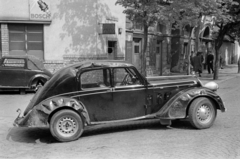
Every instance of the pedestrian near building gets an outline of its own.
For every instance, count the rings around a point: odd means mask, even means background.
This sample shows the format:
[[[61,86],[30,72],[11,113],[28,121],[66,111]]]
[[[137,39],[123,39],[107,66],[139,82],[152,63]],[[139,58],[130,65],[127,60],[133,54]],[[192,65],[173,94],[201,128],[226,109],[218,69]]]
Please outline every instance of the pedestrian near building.
[[[202,70],[202,66],[203,60],[202,52],[197,52],[197,55],[192,58],[191,63],[192,61],[193,70],[200,75],[198,76],[201,77]]]
[[[214,72],[213,67],[213,63],[214,57],[212,53],[210,51],[207,56],[207,62],[206,60],[207,63],[208,73],[211,74],[211,70],[213,74]]]
[[[223,69],[223,59],[221,54],[220,57],[220,68]]]
[[[190,65],[191,63],[190,68],[190,74],[194,75],[193,74],[195,73],[193,67],[193,61],[192,63],[194,55],[194,51],[191,51],[190,58]]]

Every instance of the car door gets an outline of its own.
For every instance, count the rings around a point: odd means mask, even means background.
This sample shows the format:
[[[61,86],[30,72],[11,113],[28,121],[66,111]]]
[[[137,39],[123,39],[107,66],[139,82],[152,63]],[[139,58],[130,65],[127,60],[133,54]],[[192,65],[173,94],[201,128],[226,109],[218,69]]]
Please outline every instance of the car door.
[[[25,78],[25,61],[24,59],[20,59],[16,58],[17,59],[11,58],[5,58],[3,61],[3,62],[0,69],[0,86],[8,88],[8,87],[13,88],[18,88],[27,87],[27,84]]]
[[[124,68],[113,68],[112,72],[113,76],[113,103],[112,107],[114,108],[112,112],[112,116],[113,115],[115,120],[118,120],[127,119],[140,117],[146,115],[146,100],[148,91],[140,79],[132,68],[126,68],[122,67]]]
[[[80,86],[81,92],[79,96],[79,100],[84,104],[88,112],[90,119],[92,123],[96,122],[100,122],[112,120],[113,119],[112,114],[113,109],[112,104],[113,103],[112,96],[112,91],[110,77],[110,69],[106,68],[99,68],[97,69],[87,69],[83,71],[80,75]]]

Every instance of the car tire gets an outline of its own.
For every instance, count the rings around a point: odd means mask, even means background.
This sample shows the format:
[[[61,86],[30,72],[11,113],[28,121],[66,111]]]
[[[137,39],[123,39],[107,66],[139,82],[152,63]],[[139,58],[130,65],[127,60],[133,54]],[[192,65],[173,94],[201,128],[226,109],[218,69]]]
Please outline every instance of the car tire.
[[[63,142],[67,142],[76,140],[82,135],[83,131],[83,123],[80,115],[77,113],[71,110],[68,110],[64,109],[66,110],[61,110],[55,113],[52,117],[50,121],[50,130],[53,137],[59,141]]]
[[[216,118],[217,114],[217,112],[215,104],[209,99],[204,97],[202,97],[195,99],[191,104],[189,110],[188,109],[189,120],[191,124],[194,128],[200,129],[204,129],[208,128],[212,126]]]
[[[34,90],[36,93],[44,84],[44,83],[40,81],[38,81]]]

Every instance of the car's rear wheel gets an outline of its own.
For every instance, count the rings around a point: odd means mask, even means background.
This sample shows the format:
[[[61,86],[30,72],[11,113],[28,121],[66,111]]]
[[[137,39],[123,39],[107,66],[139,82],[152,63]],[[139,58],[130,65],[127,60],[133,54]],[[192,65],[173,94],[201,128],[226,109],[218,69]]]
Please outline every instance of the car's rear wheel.
[[[82,135],[83,131],[83,123],[80,115],[77,113],[71,110],[60,110],[53,115],[50,121],[50,129],[52,136],[58,140],[58,141],[65,142],[76,140]]]
[[[188,111],[189,119],[190,122],[192,126],[198,129],[203,129],[208,128],[212,126],[216,118],[217,114],[216,106],[215,105],[210,99],[203,97],[195,99],[193,102],[192,102]]]

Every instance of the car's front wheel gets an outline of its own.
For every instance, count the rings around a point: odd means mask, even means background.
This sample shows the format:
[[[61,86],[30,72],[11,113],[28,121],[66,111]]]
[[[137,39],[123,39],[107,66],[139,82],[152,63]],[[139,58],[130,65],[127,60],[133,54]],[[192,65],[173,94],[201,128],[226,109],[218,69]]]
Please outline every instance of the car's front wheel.
[[[65,142],[72,141],[78,139],[81,135],[83,132],[83,123],[80,115],[77,113],[71,110],[60,110],[53,115],[50,121],[50,129],[51,133],[55,139],[56,138],[58,141]]]
[[[195,99],[193,102],[192,102],[188,111],[189,119],[190,122],[192,126],[198,129],[203,129],[211,127],[213,124],[217,115],[217,112],[215,104],[209,99],[204,97],[203,97]]]
[[[34,90],[36,93],[44,84],[44,83],[40,81],[38,81]]]

